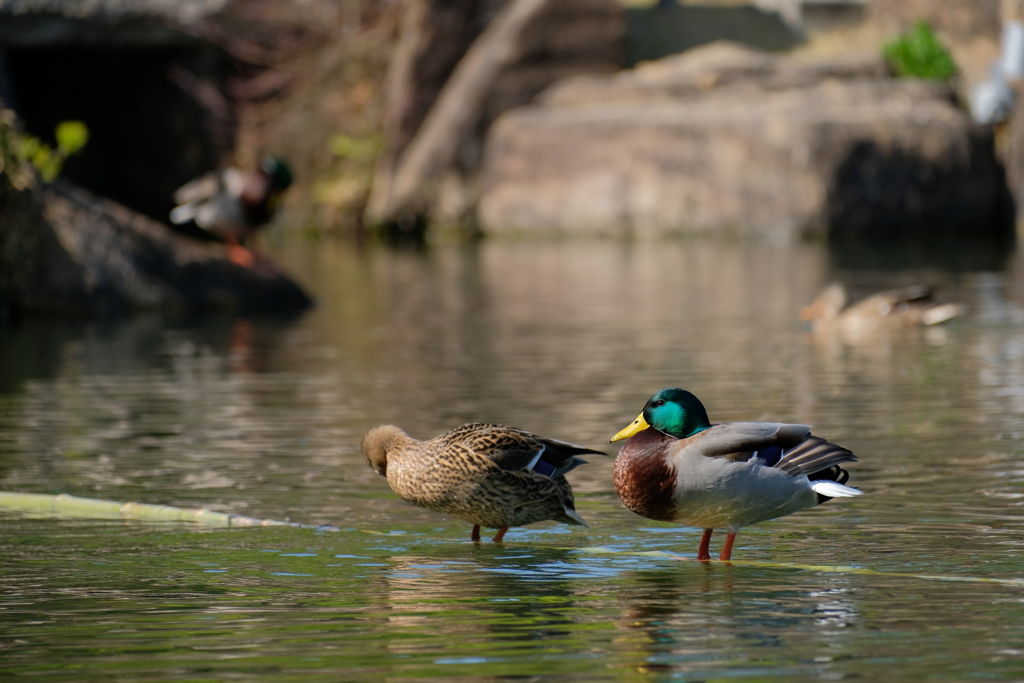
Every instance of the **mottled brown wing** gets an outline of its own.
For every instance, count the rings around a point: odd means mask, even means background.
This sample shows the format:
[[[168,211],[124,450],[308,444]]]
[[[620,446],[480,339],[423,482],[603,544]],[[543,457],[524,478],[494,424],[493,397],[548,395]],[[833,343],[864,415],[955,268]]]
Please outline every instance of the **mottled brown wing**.
[[[520,429],[494,424],[476,423],[461,426],[444,435],[446,442],[463,444],[490,459],[504,470],[534,469],[548,476],[558,476],[586,463],[578,454],[605,454],[602,452],[559,440],[542,438]],[[549,467],[538,467],[538,462],[548,463]]]
[[[875,296],[884,298],[894,305],[899,303],[920,301],[928,299],[932,296],[934,288],[928,285],[917,284],[885,291],[877,293]]]
[[[885,316],[891,311],[902,305],[909,304],[922,304],[931,298],[932,288],[924,285],[913,285],[905,287],[879,292],[854,303],[847,308],[844,314],[851,315]]]
[[[512,471],[530,468],[539,458],[545,447],[541,441],[528,432],[495,424],[476,423],[459,426],[443,436],[446,443],[460,444],[489,459],[502,469]]]
[[[596,454],[608,456],[605,452],[580,446],[562,441],[550,439],[540,439],[546,447],[534,471],[543,471],[553,477],[565,474],[579,466],[588,462],[578,455],[585,454]],[[547,463],[550,467],[542,467],[542,463]]]

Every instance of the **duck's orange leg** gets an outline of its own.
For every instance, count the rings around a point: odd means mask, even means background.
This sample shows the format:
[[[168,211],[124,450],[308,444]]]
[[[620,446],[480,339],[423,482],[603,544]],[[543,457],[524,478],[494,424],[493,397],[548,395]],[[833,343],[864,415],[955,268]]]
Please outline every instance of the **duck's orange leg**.
[[[503,538],[509,527],[507,525],[500,528],[497,533],[493,538],[493,542],[497,543],[502,541]]]
[[[239,243],[236,237],[232,235],[225,236],[227,253],[229,260],[236,264],[247,268],[251,268],[255,262],[255,258],[254,254]]]
[[[734,541],[736,536],[736,532],[728,532],[727,537],[719,558],[722,561],[730,561]]]
[[[471,537],[471,541],[475,542],[479,542],[481,539],[480,529],[480,525],[474,525],[472,530]]]
[[[708,528],[704,530],[703,535],[698,550],[697,560],[710,560],[710,541],[714,529]]]

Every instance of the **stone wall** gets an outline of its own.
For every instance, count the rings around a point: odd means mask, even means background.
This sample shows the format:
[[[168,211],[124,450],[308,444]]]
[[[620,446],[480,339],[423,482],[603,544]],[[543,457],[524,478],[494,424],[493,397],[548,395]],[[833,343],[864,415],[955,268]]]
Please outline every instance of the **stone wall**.
[[[789,240],[813,233],[888,232],[918,228],[989,232],[996,228],[1004,188],[989,129],[974,126],[946,86],[879,77],[880,62],[805,64],[720,43],[608,78],[592,77],[564,83],[545,94],[538,104],[509,112],[496,122],[489,141],[478,220],[486,232],[592,233],[645,236],[686,233],[743,234],[770,240]]]

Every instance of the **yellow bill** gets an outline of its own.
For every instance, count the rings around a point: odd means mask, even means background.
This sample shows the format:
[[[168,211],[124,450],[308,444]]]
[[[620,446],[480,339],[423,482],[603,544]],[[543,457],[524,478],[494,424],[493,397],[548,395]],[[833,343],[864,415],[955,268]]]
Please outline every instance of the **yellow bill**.
[[[641,413],[635,421],[628,426],[617,433],[609,440],[612,442],[622,440],[630,437],[646,429],[650,426],[644,418],[643,413]]]

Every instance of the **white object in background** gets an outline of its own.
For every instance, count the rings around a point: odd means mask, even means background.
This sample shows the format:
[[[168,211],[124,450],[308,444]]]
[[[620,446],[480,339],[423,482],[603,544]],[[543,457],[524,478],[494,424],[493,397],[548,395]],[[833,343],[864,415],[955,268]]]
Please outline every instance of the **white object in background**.
[[[1001,54],[1000,60],[1003,74],[1010,80],[1017,80],[1024,79],[1024,23],[1017,20],[1008,20],[1003,23]]]
[[[971,114],[974,121],[980,124],[990,124],[999,122],[1004,120],[1009,116],[1014,104],[1014,91],[1009,85],[1003,72],[1003,62],[995,61],[992,65],[990,78],[974,87],[971,93],[970,102]]]

